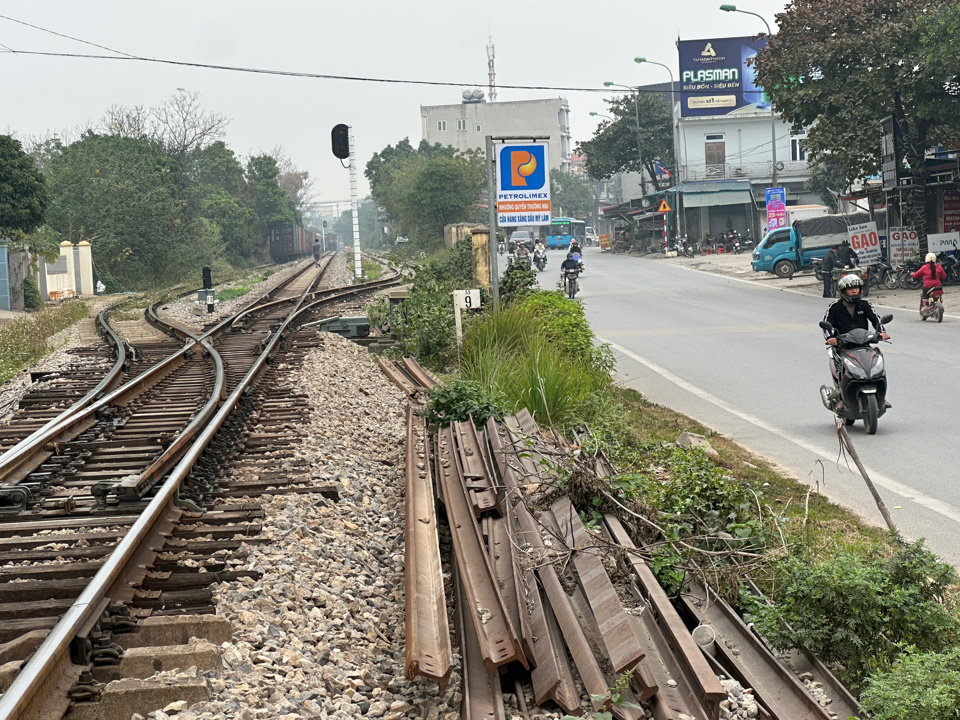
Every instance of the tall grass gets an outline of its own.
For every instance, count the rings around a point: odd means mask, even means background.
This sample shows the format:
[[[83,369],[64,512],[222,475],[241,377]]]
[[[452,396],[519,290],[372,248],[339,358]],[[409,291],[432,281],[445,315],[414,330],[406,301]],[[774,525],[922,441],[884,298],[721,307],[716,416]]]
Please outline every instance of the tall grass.
[[[466,330],[460,356],[459,370],[463,378],[480,384],[511,413],[526,406],[540,423],[560,426],[575,418],[586,397],[597,386],[593,375],[583,363],[569,355],[562,346],[550,338],[536,313],[522,307],[512,306],[497,312],[488,312],[472,320]]]
[[[54,307],[50,307],[0,326],[0,382],[6,381],[25,368],[32,366],[55,348],[48,345],[51,337],[88,315],[89,310],[86,304],[77,300],[72,300]]]

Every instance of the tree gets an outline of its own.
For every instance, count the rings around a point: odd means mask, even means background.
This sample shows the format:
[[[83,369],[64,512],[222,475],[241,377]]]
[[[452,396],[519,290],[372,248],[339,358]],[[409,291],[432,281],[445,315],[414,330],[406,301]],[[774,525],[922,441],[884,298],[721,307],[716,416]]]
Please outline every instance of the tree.
[[[913,182],[911,191],[905,194],[908,215],[902,221],[916,230],[926,246],[926,185],[925,152],[943,138],[956,133],[960,115],[960,98],[947,92],[945,67],[930,61],[929,50],[924,47],[920,20],[924,15],[948,13],[955,0],[853,0],[840,4],[827,0],[794,0],[777,18],[779,31],[755,59],[758,84],[765,88],[778,112],[798,130],[807,128],[805,148],[810,159],[816,161],[830,155],[841,164],[847,183],[880,170],[879,121],[891,115],[903,138],[902,158],[908,163]]]
[[[442,237],[445,224],[481,219],[477,206],[485,176],[483,156],[475,151],[458,152],[455,148],[422,142],[415,151],[405,138],[394,147],[390,146],[373,156],[366,166],[365,174],[371,185],[371,193],[376,203],[383,208],[400,233],[415,241],[426,242]]]
[[[258,216],[240,199],[222,189],[207,185],[202,189],[201,212],[203,217],[216,225],[220,233],[220,237],[231,260],[248,260],[255,256],[261,243],[262,236],[258,231]]]
[[[238,197],[243,197],[246,191],[246,183],[243,167],[236,157],[235,153],[222,141],[217,141],[202,149],[193,159],[188,174],[192,181],[200,185],[208,185],[219,189]]]
[[[945,77],[953,77],[951,92],[955,93],[959,90],[960,78],[960,5],[953,3],[947,3],[922,16],[918,22],[921,33],[921,46],[927,61],[932,66],[941,68]]]
[[[150,109],[150,134],[159,144],[164,154],[175,159],[179,164],[184,165],[189,156],[222,137],[229,121],[222,114],[204,112],[200,106],[198,93],[178,88],[175,95],[157,107]]]
[[[376,203],[370,200],[360,201],[359,210],[359,228],[361,247],[370,248],[381,246],[383,238],[382,228],[379,227]],[[353,242],[353,219],[352,210],[347,210],[340,215],[333,225],[333,229],[341,245],[352,246]],[[393,241],[392,236],[389,241]]]
[[[560,171],[555,171],[550,173],[551,195],[551,203],[553,207],[559,208],[558,213],[568,216],[574,216],[592,213],[595,208],[595,203],[593,193],[588,183],[581,176]]]
[[[670,104],[659,93],[640,93],[607,101],[609,111],[615,118],[614,122],[604,121],[597,130],[592,139],[578,144],[577,151],[585,156],[587,174],[594,179],[607,179],[620,172],[640,172],[645,169],[657,190],[669,185],[654,170],[654,161],[673,166],[673,136]]]
[[[29,233],[37,228],[42,224],[48,203],[48,195],[44,177],[35,165],[31,156],[24,152],[20,142],[8,135],[0,135],[0,237],[11,239],[22,239],[22,234]]]
[[[250,204],[260,221],[259,235],[265,234],[267,225],[274,222],[299,223],[300,219],[294,208],[293,202],[279,186],[277,180],[280,173],[276,160],[268,154],[251,157],[247,164],[246,176],[250,197]]]
[[[177,184],[177,163],[162,156],[155,143],[138,139],[88,134],[51,160],[48,170],[51,200],[47,215],[49,226],[63,238],[72,242],[92,240],[94,261],[101,277],[112,289],[149,287],[180,279],[188,272],[198,272],[201,266],[214,260],[223,250],[216,226],[191,213],[192,204],[181,201]]]
[[[804,184],[805,190],[818,193],[824,204],[829,207],[836,208],[837,204],[837,198],[831,191],[839,193],[845,190],[848,186],[842,162],[832,155],[828,155],[815,162],[810,163],[810,177]]]

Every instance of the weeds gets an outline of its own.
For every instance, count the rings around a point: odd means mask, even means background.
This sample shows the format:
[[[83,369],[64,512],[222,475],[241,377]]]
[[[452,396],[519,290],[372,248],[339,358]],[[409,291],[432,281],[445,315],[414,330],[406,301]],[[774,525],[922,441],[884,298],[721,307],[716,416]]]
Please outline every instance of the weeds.
[[[78,300],[71,300],[56,306],[43,309],[35,313],[0,326],[0,382],[5,382],[23,369],[34,365],[47,354],[57,348],[49,346],[50,339],[59,332],[88,315],[89,310],[86,304]]]

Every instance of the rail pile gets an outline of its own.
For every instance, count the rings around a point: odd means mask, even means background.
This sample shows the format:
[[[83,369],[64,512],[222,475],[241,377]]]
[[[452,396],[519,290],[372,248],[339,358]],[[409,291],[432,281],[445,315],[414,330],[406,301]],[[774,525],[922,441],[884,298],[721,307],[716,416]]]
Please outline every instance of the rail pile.
[[[645,719],[644,705],[656,720],[676,720],[756,717],[783,720],[826,720],[858,715],[858,705],[822,664],[811,658],[801,667],[812,687],[833,691],[831,697],[815,696],[741,620],[721,598],[693,584],[675,604],[662,589],[624,523],[608,513],[598,527],[588,528],[553,476],[572,450],[552,434],[543,433],[525,410],[500,422],[490,419],[480,431],[469,421],[452,423],[432,437],[415,407],[436,380],[409,358],[401,363],[380,363],[385,372],[409,397],[406,476],[406,665],[409,678],[418,675],[438,681],[442,693],[454,668],[439,540],[445,515],[454,549],[448,563],[455,568],[453,613],[463,660],[463,718],[505,718],[504,692],[515,693],[521,715],[531,711],[526,700],[576,715],[604,709],[625,720]],[[738,701],[730,691],[734,680],[747,689]]]

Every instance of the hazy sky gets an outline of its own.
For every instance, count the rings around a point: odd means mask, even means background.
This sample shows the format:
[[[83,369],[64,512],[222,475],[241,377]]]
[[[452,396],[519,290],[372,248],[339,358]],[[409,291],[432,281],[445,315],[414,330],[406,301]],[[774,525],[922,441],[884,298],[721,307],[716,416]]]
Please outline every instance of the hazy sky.
[[[689,39],[754,35],[764,30],[760,18],[718,10],[722,0],[610,0],[594,3],[565,0],[494,0],[472,4],[435,0],[272,1],[168,0],[0,0],[0,67],[0,132],[32,137],[95,123],[110,104],[155,106],[182,88],[199,94],[204,109],[224,114],[230,120],[225,141],[241,156],[281,146],[298,167],[312,174],[320,202],[349,199],[348,173],[330,153],[330,128],[341,121],[354,127],[363,194],[362,168],[373,153],[408,136],[415,145],[420,139],[420,105],[459,103],[463,87],[487,87],[486,39],[491,30],[496,50],[496,84],[601,88],[604,80],[635,85],[667,81],[666,69],[632,62],[639,55],[668,64],[677,78],[676,38]],[[126,60],[100,60],[26,55],[23,51],[111,55],[115,53],[18,24],[11,18],[139,57],[296,72],[456,83],[450,87],[272,76]],[[498,101],[563,96],[569,101],[574,141],[590,138],[599,120],[587,113],[604,111],[604,93],[501,89]],[[781,0],[750,0],[737,6],[761,14],[771,23],[786,4]]]

